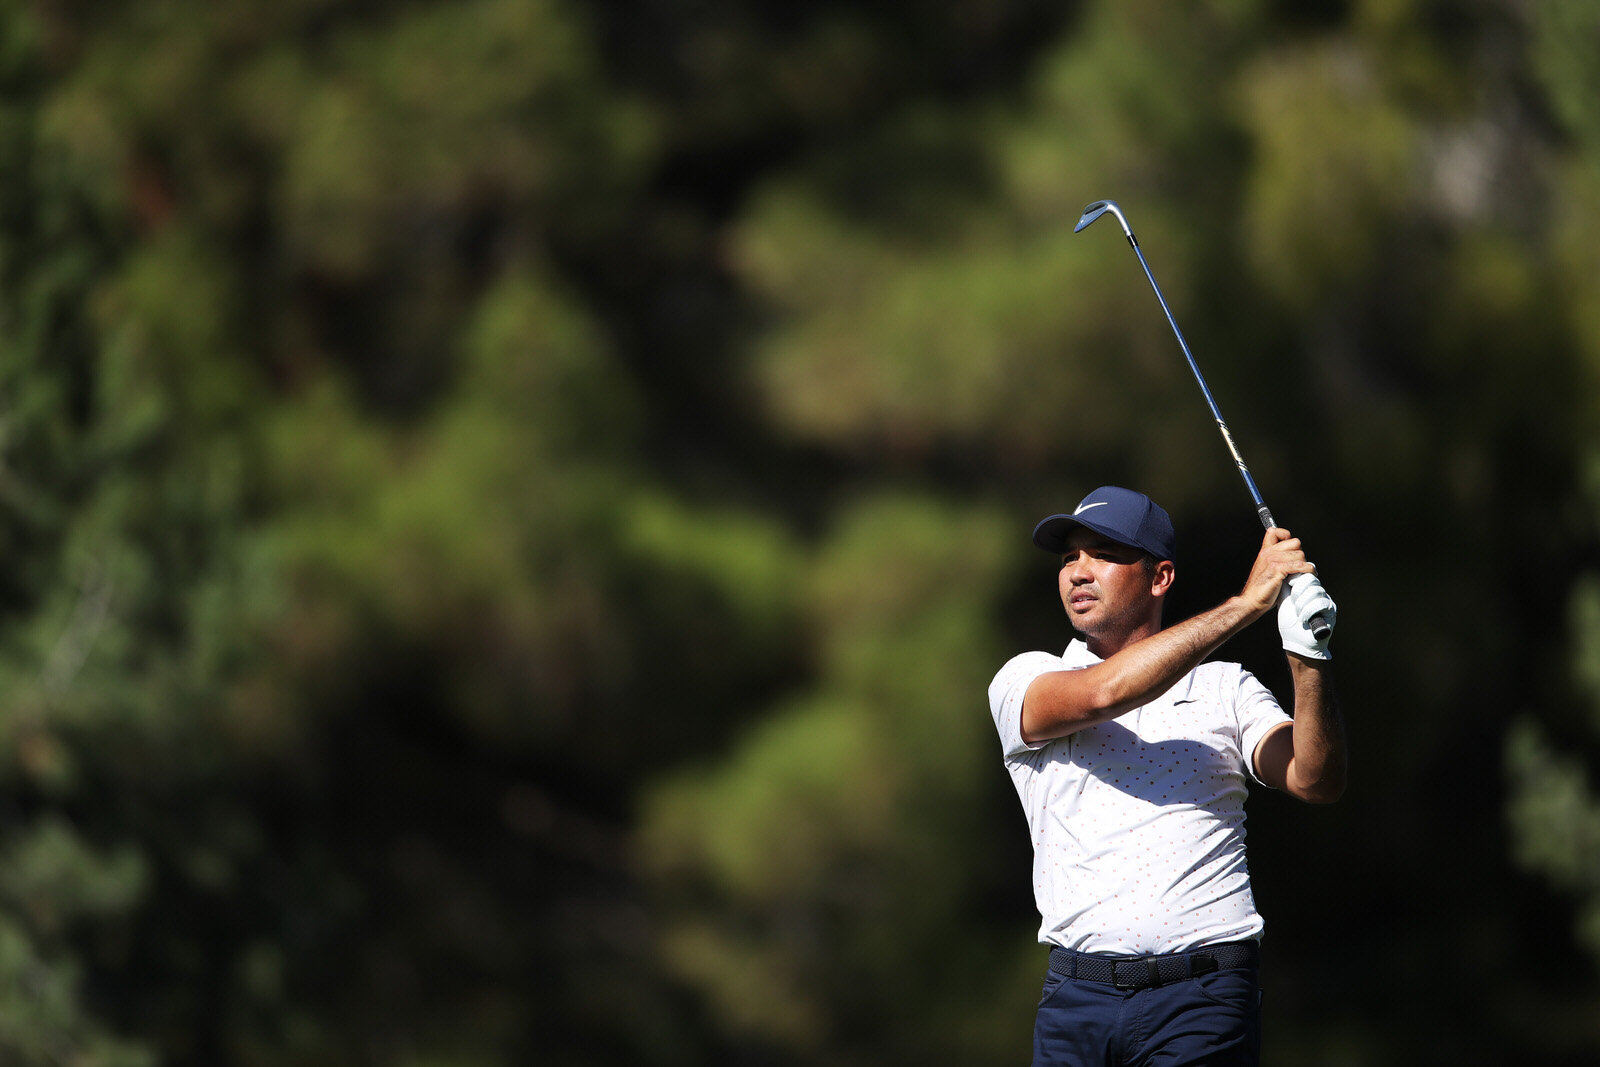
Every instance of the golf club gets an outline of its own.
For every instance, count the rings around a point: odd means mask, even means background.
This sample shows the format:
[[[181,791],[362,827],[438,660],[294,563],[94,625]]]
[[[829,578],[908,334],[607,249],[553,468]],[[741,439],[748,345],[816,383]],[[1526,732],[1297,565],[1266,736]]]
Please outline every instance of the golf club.
[[[1135,252],[1199,386],[1220,432],[1252,498],[1264,528],[1271,529],[1277,525],[1258,488],[1221,414],[1213,396],[1154,277],[1125,215],[1115,201],[1101,200],[1087,205],[1073,232],[1080,232],[1108,212],[1116,217],[1130,245]],[[1311,630],[1318,641],[1323,640],[1332,630],[1325,617],[1320,614],[1312,618]]]

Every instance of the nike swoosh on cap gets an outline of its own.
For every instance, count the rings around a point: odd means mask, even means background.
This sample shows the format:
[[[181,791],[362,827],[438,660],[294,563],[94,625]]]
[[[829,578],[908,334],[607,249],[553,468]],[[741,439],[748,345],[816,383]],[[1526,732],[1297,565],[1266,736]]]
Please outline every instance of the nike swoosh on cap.
[[[1101,501],[1103,502],[1097,502],[1082,504],[1073,513],[1075,516],[1082,513],[1088,509],[1100,506],[1104,506],[1110,502]]]

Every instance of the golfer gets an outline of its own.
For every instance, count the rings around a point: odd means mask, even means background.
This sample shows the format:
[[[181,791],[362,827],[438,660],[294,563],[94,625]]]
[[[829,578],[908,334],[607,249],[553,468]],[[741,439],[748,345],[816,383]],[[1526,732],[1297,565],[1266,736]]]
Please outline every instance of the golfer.
[[[1342,722],[1332,692],[1327,635],[1314,637],[1308,622],[1320,612],[1331,628],[1337,613],[1298,540],[1281,528],[1268,530],[1242,591],[1216,607],[1164,629],[1161,609],[1175,578],[1176,541],[1168,513],[1140,492],[1104,486],[1085,497],[1072,514],[1051,515],[1034,528],[1034,543],[1060,557],[1059,594],[1077,636],[1061,655],[1040,651],[1018,654],[997,673],[988,692],[1006,763],[1026,814],[1034,851],[1033,884],[1041,922],[1038,938],[1051,950],[1034,1032],[1034,1064],[1257,1064],[1260,1046],[1258,946],[1264,923],[1255,906],[1245,856],[1245,796],[1251,780],[1313,803],[1333,802],[1345,789],[1346,759]],[[1202,661],[1228,639],[1268,613],[1275,612],[1293,683],[1293,719],[1258,680],[1238,664]]]

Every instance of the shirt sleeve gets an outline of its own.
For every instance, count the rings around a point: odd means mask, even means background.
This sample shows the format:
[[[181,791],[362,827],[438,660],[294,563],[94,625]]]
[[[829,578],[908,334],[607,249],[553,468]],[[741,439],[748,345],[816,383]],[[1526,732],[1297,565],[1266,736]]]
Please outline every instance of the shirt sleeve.
[[[1061,657],[1042,651],[1021,653],[1007,662],[995,676],[988,689],[990,706],[1005,757],[1010,757],[1042,748],[1048,741],[1029,743],[1021,737],[1021,717],[1025,693],[1033,680],[1043,673],[1065,669]]]
[[[1240,668],[1235,700],[1243,762],[1252,780],[1261,782],[1254,765],[1254,753],[1261,739],[1274,728],[1284,723],[1292,722],[1292,718],[1284,711],[1276,698],[1252,673]]]

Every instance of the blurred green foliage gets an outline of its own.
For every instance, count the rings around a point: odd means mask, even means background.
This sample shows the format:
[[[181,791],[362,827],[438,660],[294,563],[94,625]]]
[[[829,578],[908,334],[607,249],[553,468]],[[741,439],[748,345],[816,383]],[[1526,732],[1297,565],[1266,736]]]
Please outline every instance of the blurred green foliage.
[[[1600,598],[1597,594],[1600,144],[1594,64],[1600,18],[1585,0],[1365,0],[1344,4],[1008,0],[930,6],[278,0],[80,4],[23,0],[0,10],[0,875],[0,1061],[43,1065],[978,1064],[1024,1060],[1039,977],[1025,835],[984,708],[987,680],[1009,654],[1067,641],[1048,563],[1027,542],[1031,522],[1106,482],[1139,484],[1174,512],[1183,549],[1174,610],[1196,610],[1236,590],[1260,532],[1138,265],[1113,229],[1071,230],[1089,200],[1119,199],[1276,513],[1307,541],[1341,607],[1339,666],[1357,771],[1347,800],[1315,814],[1269,794],[1252,802],[1252,868],[1268,921],[1269,1063],[1593,1063],[1600,915]],[[1286,673],[1270,635],[1247,634],[1228,651],[1276,685]]]

